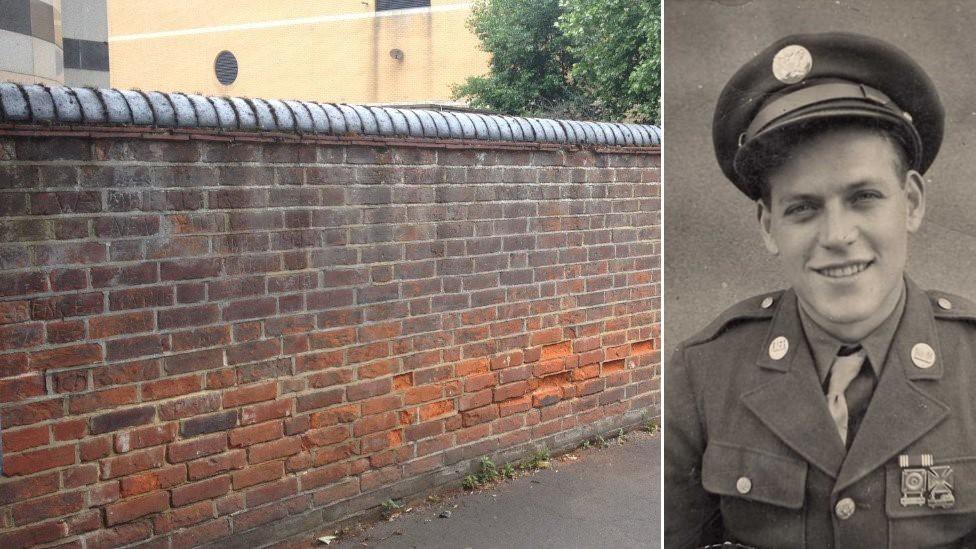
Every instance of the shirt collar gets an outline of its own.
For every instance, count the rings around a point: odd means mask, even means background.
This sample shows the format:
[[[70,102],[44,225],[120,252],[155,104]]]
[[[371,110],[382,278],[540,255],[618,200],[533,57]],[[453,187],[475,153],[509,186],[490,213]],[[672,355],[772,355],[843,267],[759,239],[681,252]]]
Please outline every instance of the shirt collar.
[[[903,284],[898,302],[892,313],[887,319],[859,343],[865,350],[868,359],[877,379],[879,379],[884,362],[905,309],[906,291]],[[803,330],[814,359],[821,384],[825,383],[834,359],[842,346],[851,345],[836,338],[825,331],[808,316],[801,306],[797,306]]]

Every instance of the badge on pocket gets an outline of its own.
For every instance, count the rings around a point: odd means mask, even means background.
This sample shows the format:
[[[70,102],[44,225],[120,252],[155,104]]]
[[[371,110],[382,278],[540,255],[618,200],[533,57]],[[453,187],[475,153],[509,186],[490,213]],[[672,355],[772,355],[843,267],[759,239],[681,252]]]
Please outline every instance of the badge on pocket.
[[[922,454],[917,456],[899,455],[899,465],[901,469],[901,493],[900,504],[904,507],[920,506],[927,505],[931,508],[951,508],[955,503],[953,491],[953,471],[950,465],[934,465],[932,454]]]

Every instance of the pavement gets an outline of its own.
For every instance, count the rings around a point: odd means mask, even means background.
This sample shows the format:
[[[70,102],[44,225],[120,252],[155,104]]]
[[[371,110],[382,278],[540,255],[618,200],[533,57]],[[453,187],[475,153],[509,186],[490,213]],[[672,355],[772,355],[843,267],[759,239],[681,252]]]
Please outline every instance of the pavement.
[[[535,548],[660,547],[660,435],[634,431],[602,448],[593,446],[552,458],[549,469],[543,469],[472,492],[453,491],[406,503],[403,512],[386,521],[347,526],[337,541],[326,546],[312,537],[300,545],[306,547],[351,549],[356,548],[449,548],[454,549]],[[321,532],[317,536],[335,532]]]

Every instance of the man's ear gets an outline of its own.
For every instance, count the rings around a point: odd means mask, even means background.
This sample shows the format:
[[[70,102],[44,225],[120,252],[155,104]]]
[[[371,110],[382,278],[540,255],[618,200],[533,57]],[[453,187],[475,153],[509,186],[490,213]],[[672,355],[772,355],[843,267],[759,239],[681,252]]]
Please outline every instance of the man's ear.
[[[779,251],[776,243],[772,236],[771,231],[772,214],[769,207],[761,199],[757,201],[757,216],[765,246],[770,253],[774,255],[778,255]]]
[[[908,232],[913,233],[917,231],[921,225],[925,212],[925,184],[924,179],[918,171],[910,170],[906,173],[905,190],[907,201],[907,228]]]

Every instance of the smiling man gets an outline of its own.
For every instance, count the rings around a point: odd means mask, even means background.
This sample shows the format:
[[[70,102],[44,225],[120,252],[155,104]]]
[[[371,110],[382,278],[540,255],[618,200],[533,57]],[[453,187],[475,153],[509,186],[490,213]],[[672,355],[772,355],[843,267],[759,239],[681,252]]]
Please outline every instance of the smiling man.
[[[791,288],[751,298],[733,307],[677,349],[665,371],[665,546],[676,549],[730,541],[753,547],[973,547],[976,524],[976,306],[960,297],[921,289],[905,275],[909,238],[923,223],[926,187],[922,175],[934,161],[942,140],[944,112],[933,82],[908,55],[887,43],[863,35],[835,34],[789,35],[748,61],[729,81],[719,99],[712,128],[716,154],[724,175],[757,204],[759,228],[767,250],[777,257]]]

